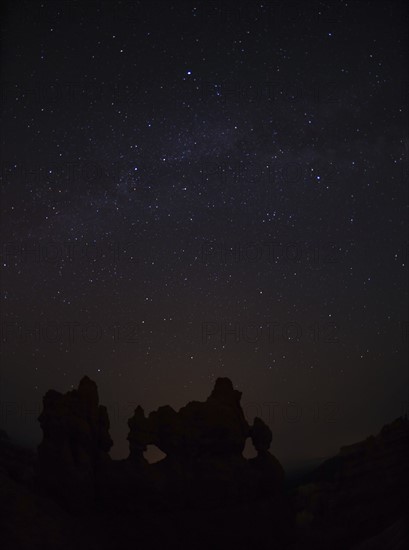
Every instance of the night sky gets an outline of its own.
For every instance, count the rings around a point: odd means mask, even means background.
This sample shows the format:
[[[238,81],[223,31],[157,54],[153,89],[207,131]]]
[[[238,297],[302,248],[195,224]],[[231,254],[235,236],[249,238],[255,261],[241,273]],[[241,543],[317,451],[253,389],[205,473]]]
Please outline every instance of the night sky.
[[[404,2],[173,1],[8,1],[2,14],[1,235],[2,351],[0,391],[1,427],[21,442],[36,446],[42,437],[37,420],[43,394],[51,388],[66,392],[86,374],[98,383],[101,402],[109,407],[114,458],[127,456],[126,421],[138,403],[148,412],[168,403],[177,409],[192,400],[205,400],[218,376],[228,376],[242,393],[242,406],[249,421],[260,415],[273,431],[272,451],[285,466],[334,454],[340,446],[362,439],[408,410],[407,265],[408,258],[407,9]]]

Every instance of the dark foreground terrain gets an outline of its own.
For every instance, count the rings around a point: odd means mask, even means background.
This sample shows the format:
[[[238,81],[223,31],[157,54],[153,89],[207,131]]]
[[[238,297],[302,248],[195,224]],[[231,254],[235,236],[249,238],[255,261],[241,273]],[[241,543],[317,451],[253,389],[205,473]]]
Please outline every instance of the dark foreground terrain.
[[[409,420],[401,418],[384,427],[378,435],[341,449],[338,455],[326,461],[294,486],[285,481],[283,468],[270,452],[271,431],[259,418],[249,427],[240,405],[241,396],[228,379],[219,379],[207,401],[190,403],[177,412],[165,405],[146,417],[139,406],[128,423],[130,454],[126,460],[116,461],[110,459],[109,420],[105,408],[99,405],[96,385],[85,376],[76,390],[63,394],[50,390],[44,398],[44,408],[39,420],[43,430],[43,439],[36,454],[19,447],[0,431],[0,547],[4,550],[53,549],[57,550],[74,549],[159,548],[168,549],[250,549],[254,548],[334,550],[400,550],[408,546]],[[155,464],[147,464],[143,454],[148,444],[156,444],[167,457]],[[241,453],[249,436],[258,454],[254,459],[245,459]]]

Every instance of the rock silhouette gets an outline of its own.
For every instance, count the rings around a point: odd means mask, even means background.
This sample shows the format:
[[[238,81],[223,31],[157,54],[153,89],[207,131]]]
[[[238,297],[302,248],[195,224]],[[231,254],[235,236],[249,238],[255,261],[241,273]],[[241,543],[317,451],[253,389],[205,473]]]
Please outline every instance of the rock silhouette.
[[[105,407],[99,405],[97,385],[87,377],[83,377],[77,389],[63,394],[50,389],[43,398],[43,410],[39,419],[44,434],[38,450],[39,463],[38,470],[40,478],[70,509],[81,509],[85,506],[119,506],[125,509],[138,509],[134,494],[140,494],[145,507],[147,500],[151,506],[168,507],[181,506],[198,507],[212,505],[217,501],[254,499],[281,493],[283,488],[284,472],[278,461],[268,452],[272,439],[271,431],[258,417],[250,427],[240,406],[241,394],[228,378],[218,378],[210,395],[205,402],[192,401],[178,411],[167,405],[151,412],[147,418],[139,405],[128,422],[129,430],[128,438],[130,452],[127,460],[112,461],[108,453],[112,443],[109,433],[109,418]],[[143,454],[148,445],[155,445],[167,455],[157,464],[148,464]],[[250,436],[259,455],[253,460],[244,459],[242,452]]]
[[[272,494],[283,488],[285,477],[285,472],[278,460],[269,452],[270,445],[272,440],[272,434],[269,428],[260,418],[256,417],[251,430],[251,438],[254,446],[258,453],[256,457],[250,460],[250,465],[259,473],[259,487],[258,492],[265,496]]]
[[[378,435],[340,449],[340,453],[306,476],[303,483],[293,488],[284,482],[283,468],[270,452],[272,437],[270,429],[257,417],[251,426],[247,423],[240,405],[241,395],[228,379],[218,379],[210,396],[203,402],[192,401],[177,411],[168,406],[161,407],[146,417],[142,408],[137,407],[128,422],[129,458],[122,460],[111,460],[108,453],[112,443],[106,409],[100,405],[96,384],[85,376],[76,390],[63,394],[50,390],[44,397],[44,408],[40,416],[43,436],[37,455],[20,447],[0,431],[0,538],[4,550],[21,549],[67,550],[73,548],[90,550],[135,547],[204,550],[210,548],[242,550],[261,547],[289,550],[404,549],[408,545],[407,518],[409,505],[407,491],[409,472],[409,421],[403,417],[384,427]],[[167,454],[163,460],[150,465],[142,455],[149,444],[156,444]],[[248,438],[252,440],[258,456],[247,461],[241,453]]]
[[[109,420],[106,408],[100,405],[96,383],[85,376],[81,381],[77,390],[72,390],[65,394],[50,389],[43,398],[43,410],[39,417],[39,421],[43,432],[43,439],[38,449],[38,473],[41,480],[50,491],[63,498],[70,507],[79,508],[90,504],[96,498],[96,483],[99,470],[110,461],[109,451],[113,443],[109,435]]]

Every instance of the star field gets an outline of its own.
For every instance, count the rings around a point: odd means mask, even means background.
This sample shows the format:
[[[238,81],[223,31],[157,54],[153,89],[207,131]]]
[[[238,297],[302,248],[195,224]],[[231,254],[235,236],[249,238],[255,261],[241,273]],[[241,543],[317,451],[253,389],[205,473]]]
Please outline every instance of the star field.
[[[102,402],[109,405],[116,456],[126,456],[126,420],[137,403],[149,411],[166,402],[177,408],[194,399],[204,399],[217,376],[229,376],[240,391],[247,416],[261,415],[274,431],[274,452],[284,461],[328,455],[346,441],[357,439],[407,411],[407,164],[408,160],[406,63],[407,59],[407,9],[402,2],[78,2],[8,2],[3,18],[2,195],[2,362],[0,396],[5,429],[35,443],[40,435],[35,419],[44,392],[51,387],[64,391],[86,374],[98,382]]]

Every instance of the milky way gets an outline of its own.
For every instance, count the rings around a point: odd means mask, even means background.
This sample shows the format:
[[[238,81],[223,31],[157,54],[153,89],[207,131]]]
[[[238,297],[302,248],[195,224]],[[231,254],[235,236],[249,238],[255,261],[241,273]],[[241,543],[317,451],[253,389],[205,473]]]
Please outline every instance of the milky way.
[[[276,455],[284,461],[328,455],[344,442],[364,436],[407,410],[407,162],[406,17],[405,3],[351,2],[266,3],[158,2],[53,2],[8,4],[3,25],[2,224],[2,420],[7,430],[36,443],[40,435],[35,419],[43,394],[50,386],[66,392],[85,373],[98,382],[102,401],[109,405],[117,455],[126,455],[125,421],[136,403],[150,410],[166,402],[177,408],[187,401],[206,398],[216,376],[229,376],[243,393],[244,409],[250,420],[258,413],[272,427]]]

